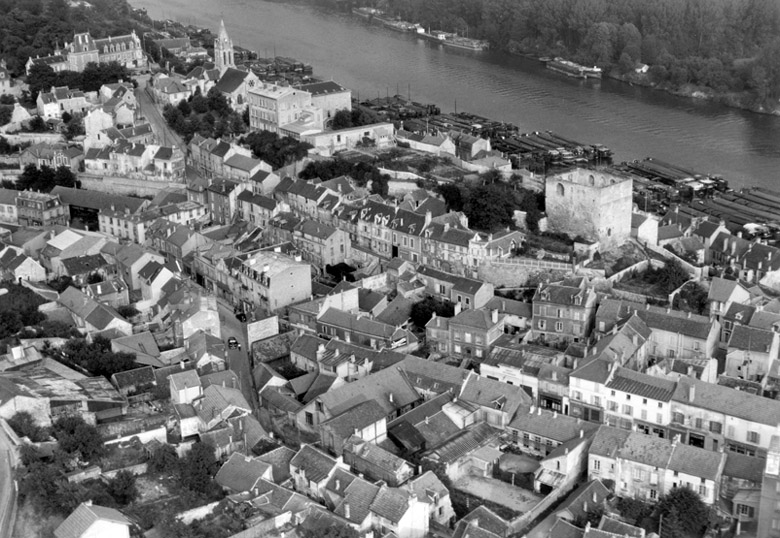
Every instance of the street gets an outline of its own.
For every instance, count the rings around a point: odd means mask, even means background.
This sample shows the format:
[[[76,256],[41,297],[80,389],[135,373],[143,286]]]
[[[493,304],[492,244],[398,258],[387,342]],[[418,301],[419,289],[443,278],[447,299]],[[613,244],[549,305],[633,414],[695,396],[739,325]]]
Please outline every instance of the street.
[[[240,380],[242,392],[247,400],[252,406],[255,411],[258,406],[258,399],[254,387],[251,366],[249,356],[250,351],[247,345],[246,326],[236,318],[232,308],[222,301],[218,299],[218,309],[220,317],[222,338],[227,347],[227,341],[231,336],[236,338],[241,345],[241,349],[227,349],[227,356],[228,368],[234,372]]]
[[[162,116],[161,111],[153,101],[147,89],[148,83],[151,77],[148,75],[142,75],[135,78],[138,82],[138,88],[135,89],[135,95],[141,115],[145,117],[150,124],[161,145],[168,146],[174,145],[184,150],[185,146],[183,140],[171,129],[170,129]]]

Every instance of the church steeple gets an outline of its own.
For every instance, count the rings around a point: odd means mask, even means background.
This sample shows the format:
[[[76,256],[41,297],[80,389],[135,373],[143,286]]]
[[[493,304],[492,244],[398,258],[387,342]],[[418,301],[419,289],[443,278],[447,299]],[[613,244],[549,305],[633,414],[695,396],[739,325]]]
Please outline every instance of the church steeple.
[[[219,34],[215,41],[214,48],[215,66],[220,72],[221,75],[229,68],[235,68],[233,44],[227,33],[224,23],[224,20],[221,20]]]

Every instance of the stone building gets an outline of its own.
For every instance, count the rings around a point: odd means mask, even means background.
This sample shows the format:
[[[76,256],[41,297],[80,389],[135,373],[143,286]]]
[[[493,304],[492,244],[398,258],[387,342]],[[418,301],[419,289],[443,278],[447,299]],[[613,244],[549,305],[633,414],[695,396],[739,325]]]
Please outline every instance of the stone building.
[[[622,244],[630,238],[632,218],[632,179],[606,171],[576,168],[547,178],[545,187],[546,205],[549,229],[554,232],[565,233],[573,237],[580,235],[586,239],[599,241],[601,251]]]

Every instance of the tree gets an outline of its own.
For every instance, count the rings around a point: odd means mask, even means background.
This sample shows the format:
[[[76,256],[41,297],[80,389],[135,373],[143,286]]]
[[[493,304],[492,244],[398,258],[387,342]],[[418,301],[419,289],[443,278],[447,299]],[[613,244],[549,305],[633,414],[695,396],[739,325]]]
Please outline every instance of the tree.
[[[119,505],[124,506],[135,500],[139,493],[136,484],[136,479],[135,475],[126,470],[121,470],[116,474],[114,478],[108,481],[107,486],[107,491]]]
[[[134,305],[122,305],[117,308],[117,312],[124,318],[129,319],[141,313],[137,309]]]
[[[703,502],[698,494],[688,487],[678,487],[673,489],[659,500],[658,507],[659,514],[663,517],[663,534],[664,538],[668,536],[682,538],[687,535],[694,536],[702,536],[709,521],[709,511],[707,505]],[[672,527],[676,519],[679,523],[682,531],[677,534],[670,534],[670,527]]]
[[[684,283],[690,279],[690,275],[688,273],[682,266],[678,260],[673,258],[668,261],[663,268],[660,269],[657,275],[658,283],[659,286],[664,293],[670,293],[678,288]]]
[[[41,442],[45,441],[49,438],[49,434],[48,430],[39,425],[31,414],[26,411],[19,411],[8,420],[9,425],[19,437],[27,437],[33,442]]]
[[[357,538],[360,536],[357,531],[345,524],[341,524],[333,523],[326,527],[319,527],[314,528],[302,526],[297,529],[297,532],[301,538]]]
[[[346,129],[353,126],[352,121],[352,115],[350,111],[346,109],[342,109],[337,111],[333,116],[331,123],[331,129],[336,130]]]
[[[154,449],[154,450],[151,454],[148,464],[150,472],[157,473],[169,473],[175,471],[179,462],[179,458],[175,450],[171,445],[163,444]]]
[[[386,174],[379,174],[371,180],[371,185],[370,192],[373,194],[377,194],[383,197],[387,196],[389,191],[389,180],[390,176]]]
[[[464,211],[469,219],[469,225],[475,229],[491,232],[513,224],[514,204],[512,197],[504,186],[493,185],[484,185],[474,188],[469,194],[468,200],[464,207]]]
[[[190,105],[186,99],[183,99],[178,103],[177,107],[184,117],[185,116],[189,116],[192,111],[191,105]]]
[[[434,312],[437,316],[448,317],[454,316],[454,304],[448,301],[443,301],[432,297],[428,297],[416,303],[412,307],[410,317],[415,326],[423,330],[433,316]]]
[[[105,454],[105,447],[101,436],[95,427],[85,422],[80,416],[74,415],[67,415],[58,419],[53,425],[53,432],[58,441],[59,447],[65,452],[69,454],[79,453],[82,459],[89,462],[95,461]]]
[[[678,511],[675,507],[671,507],[667,513],[659,518],[659,533],[664,538],[687,538],[687,534],[684,530],[684,526],[680,518]]]
[[[462,191],[457,185],[450,183],[442,183],[436,186],[436,192],[441,195],[445,202],[449,211],[462,211],[464,206],[464,201]]]
[[[213,448],[206,443],[198,442],[193,445],[189,453],[181,460],[180,465],[179,475],[182,486],[197,493],[206,494],[211,493],[217,485],[213,480],[214,474],[218,465],[215,456]]]
[[[46,122],[39,116],[34,116],[28,123],[28,129],[33,132],[46,132],[47,128]]]

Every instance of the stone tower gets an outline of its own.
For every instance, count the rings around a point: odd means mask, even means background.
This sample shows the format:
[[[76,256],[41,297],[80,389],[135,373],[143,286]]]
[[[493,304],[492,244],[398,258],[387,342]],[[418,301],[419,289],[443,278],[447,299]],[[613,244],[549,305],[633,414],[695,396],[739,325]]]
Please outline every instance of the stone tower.
[[[233,44],[227,33],[223,19],[220,25],[219,35],[215,41],[214,48],[215,66],[219,71],[221,76],[229,68],[235,68]]]

